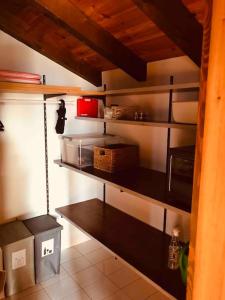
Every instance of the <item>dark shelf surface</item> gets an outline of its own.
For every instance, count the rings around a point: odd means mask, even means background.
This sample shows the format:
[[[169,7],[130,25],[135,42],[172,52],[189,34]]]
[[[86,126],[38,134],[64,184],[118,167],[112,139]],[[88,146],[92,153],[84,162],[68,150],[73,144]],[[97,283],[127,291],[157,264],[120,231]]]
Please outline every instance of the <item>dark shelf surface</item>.
[[[55,163],[60,166],[68,168],[74,171],[93,178],[112,185],[117,187],[124,191],[132,194],[138,196],[143,196],[151,201],[156,204],[169,209],[174,210],[182,214],[186,214],[190,212],[192,208],[187,204],[186,206],[185,201],[182,203],[178,201],[176,195],[168,194],[166,189],[167,183],[166,175],[165,173],[141,167],[134,169],[126,171],[113,173],[109,173],[90,167],[83,168],[81,169],[63,162],[60,160],[55,160]],[[188,198],[188,200],[186,203],[191,203]]]
[[[154,228],[115,208],[97,199],[93,199],[86,201],[69,205],[56,209],[57,213],[64,217],[70,222],[78,227],[100,242],[134,267],[143,274],[153,281],[159,286],[177,299],[185,299],[185,286],[182,284],[180,270],[173,271],[167,268],[168,256],[168,249],[170,240],[169,236]]]

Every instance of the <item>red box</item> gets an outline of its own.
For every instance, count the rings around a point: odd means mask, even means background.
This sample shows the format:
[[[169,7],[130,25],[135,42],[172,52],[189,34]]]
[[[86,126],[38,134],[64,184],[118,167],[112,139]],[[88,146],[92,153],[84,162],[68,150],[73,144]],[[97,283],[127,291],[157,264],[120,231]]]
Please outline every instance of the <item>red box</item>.
[[[98,116],[98,100],[93,98],[80,98],[78,99],[77,100],[77,116],[80,117],[90,117],[97,118]]]

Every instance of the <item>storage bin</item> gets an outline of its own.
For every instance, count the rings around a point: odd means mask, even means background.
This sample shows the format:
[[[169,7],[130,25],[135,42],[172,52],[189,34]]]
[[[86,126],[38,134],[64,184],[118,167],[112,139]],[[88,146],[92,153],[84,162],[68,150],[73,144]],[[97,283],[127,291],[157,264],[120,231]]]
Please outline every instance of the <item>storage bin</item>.
[[[130,120],[134,120],[135,114],[138,110],[138,107],[136,106],[128,106],[116,105],[112,105],[109,107],[105,107],[104,110],[104,118],[107,119],[117,119]]]
[[[61,157],[62,161],[67,163],[81,168],[93,165],[93,149],[94,145],[105,145],[113,143],[117,143],[122,140],[118,137],[112,135],[92,134],[76,134],[74,135],[65,135],[61,137]]]
[[[24,222],[25,225],[34,236],[35,262],[35,275],[36,283],[39,283],[48,279],[55,275],[60,273],[60,267],[61,245],[61,230],[64,228],[56,222],[55,218],[49,215],[43,215],[37,217],[26,220]]]
[[[2,250],[3,254],[3,259],[4,269],[6,272],[6,283],[5,290],[6,296],[10,296],[23,290],[33,286],[35,284],[34,275],[34,245],[33,241],[34,237],[25,226],[22,221],[16,221],[11,223],[0,225],[0,246]]]
[[[90,117],[97,118],[98,116],[98,99],[90,98],[80,98],[78,99],[77,100],[77,116],[80,117]]]
[[[122,171],[128,169],[137,167],[139,160],[139,155],[138,146],[134,145],[122,144],[113,144],[115,145],[110,145],[102,147],[95,146],[94,149],[94,168],[99,169],[103,171],[112,173],[118,171]]]

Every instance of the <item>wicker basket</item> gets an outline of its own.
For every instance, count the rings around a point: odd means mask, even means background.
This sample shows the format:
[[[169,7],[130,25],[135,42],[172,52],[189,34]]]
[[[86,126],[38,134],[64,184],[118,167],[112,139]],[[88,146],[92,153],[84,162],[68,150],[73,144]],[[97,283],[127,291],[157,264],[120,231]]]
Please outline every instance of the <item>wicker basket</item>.
[[[115,145],[110,145],[101,147],[95,146],[94,149],[94,168],[99,169],[103,171],[113,173],[113,172],[122,171],[128,169],[133,168],[137,166],[139,161],[139,155],[138,146],[134,145],[122,144],[113,144]]]

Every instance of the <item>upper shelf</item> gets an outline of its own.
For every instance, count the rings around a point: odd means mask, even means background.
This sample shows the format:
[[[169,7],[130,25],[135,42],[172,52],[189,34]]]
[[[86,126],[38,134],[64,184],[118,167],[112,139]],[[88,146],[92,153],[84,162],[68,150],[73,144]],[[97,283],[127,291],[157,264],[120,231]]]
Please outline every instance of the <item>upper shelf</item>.
[[[171,128],[184,129],[188,129],[195,130],[196,128],[196,124],[180,123],[172,122],[152,121],[141,121],[129,120],[109,119],[98,118],[82,117],[75,117],[75,119],[80,120],[96,122],[114,123],[132,125],[149,126],[154,127]]]
[[[199,89],[200,85],[199,82],[194,82],[192,83],[185,83],[169,85],[168,85],[148,86],[135,88],[122,89],[116,90],[109,90],[105,92],[105,95],[115,96],[120,95],[133,95],[153,93],[159,93],[168,92],[171,90],[176,91],[180,91],[190,89]]]
[[[198,89],[200,84],[196,82],[192,83],[186,83],[170,85],[150,86],[135,88],[115,90],[102,91],[90,90],[83,90],[79,87],[60,86],[52,85],[42,85],[19,83],[4,82],[0,82],[0,93],[18,93],[41,94],[52,94],[50,95],[64,94],[78,96],[99,96],[110,95],[110,96],[139,94],[158,93],[167,92],[170,90],[179,91],[177,90]]]
[[[18,93],[39,94],[46,94],[51,95],[64,94],[77,96],[86,95],[93,95],[100,96],[104,95],[104,92],[91,90],[89,91],[80,90],[82,89],[79,87],[60,86],[52,85],[43,85],[18,83],[4,82],[0,82],[0,93]]]

